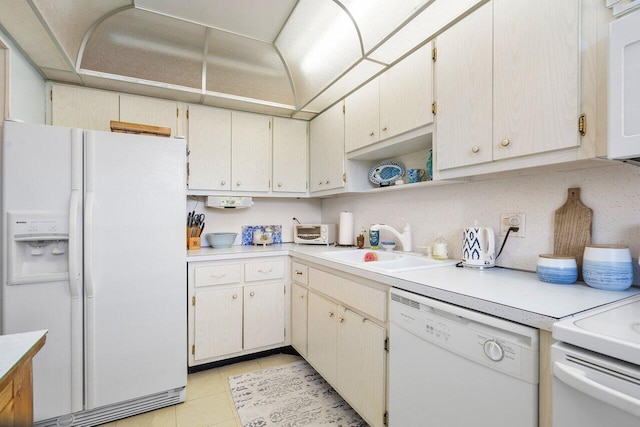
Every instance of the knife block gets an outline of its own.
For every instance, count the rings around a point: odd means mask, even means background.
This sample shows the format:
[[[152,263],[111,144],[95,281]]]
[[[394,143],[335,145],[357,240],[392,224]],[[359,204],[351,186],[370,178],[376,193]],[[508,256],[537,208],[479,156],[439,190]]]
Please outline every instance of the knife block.
[[[192,236],[193,228],[195,227],[187,227],[186,232],[187,245],[187,249],[192,250],[201,248],[201,239],[198,235],[198,237],[190,237]]]

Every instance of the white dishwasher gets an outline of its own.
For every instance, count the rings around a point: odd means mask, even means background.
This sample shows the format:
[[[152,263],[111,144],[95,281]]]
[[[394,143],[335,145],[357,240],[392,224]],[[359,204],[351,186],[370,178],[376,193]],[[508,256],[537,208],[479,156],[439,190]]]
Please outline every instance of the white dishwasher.
[[[466,426],[483,427],[534,427],[538,425],[538,330],[401,290],[392,288],[390,314],[389,397],[389,426],[394,427],[421,426],[454,427]]]

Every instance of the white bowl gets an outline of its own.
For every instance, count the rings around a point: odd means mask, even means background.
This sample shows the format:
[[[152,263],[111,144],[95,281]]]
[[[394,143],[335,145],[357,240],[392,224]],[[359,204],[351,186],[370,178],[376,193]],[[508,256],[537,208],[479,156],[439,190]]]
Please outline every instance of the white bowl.
[[[628,289],[633,282],[633,270],[630,252],[628,246],[616,245],[590,245],[585,247],[583,258],[582,272],[585,283],[592,287],[599,289],[608,290],[619,291]]]
[[[237,233],[208,233],[205,235],[210,245],[214,248],[227,248],[231,247],[235,240]]]
[[[578,272],[576,258],[573,256],[542,254],[538,257],[536,272],[540,280],[545,282],[557,284],[573,284],[577,280]]]

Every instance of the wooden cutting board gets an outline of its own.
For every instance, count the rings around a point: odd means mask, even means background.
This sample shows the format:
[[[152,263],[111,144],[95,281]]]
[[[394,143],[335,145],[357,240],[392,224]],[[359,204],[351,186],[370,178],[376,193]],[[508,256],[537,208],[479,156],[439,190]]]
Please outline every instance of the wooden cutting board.
[[[575,256],[578,264],[578,280],[582,279],[581,269],[582,267],[582,259],[585,246],[591,243],[592,210],[584,205],[580,200],[580,188],[569,188],[567,200],[563,206],[556,210],[554,224],[554,254]]]

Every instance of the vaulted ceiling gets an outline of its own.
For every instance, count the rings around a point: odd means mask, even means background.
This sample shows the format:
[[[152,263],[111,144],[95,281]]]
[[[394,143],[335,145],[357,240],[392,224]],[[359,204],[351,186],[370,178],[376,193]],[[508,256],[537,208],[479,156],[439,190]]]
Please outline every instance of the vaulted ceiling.
[[[411,22],[435,0],[0,0],[0,25],[40,71],[46,79],[86,86],[174,99],[181,101],[308,119],[327,108],[343,96],[400,59],[423,42],[419,27]]]

